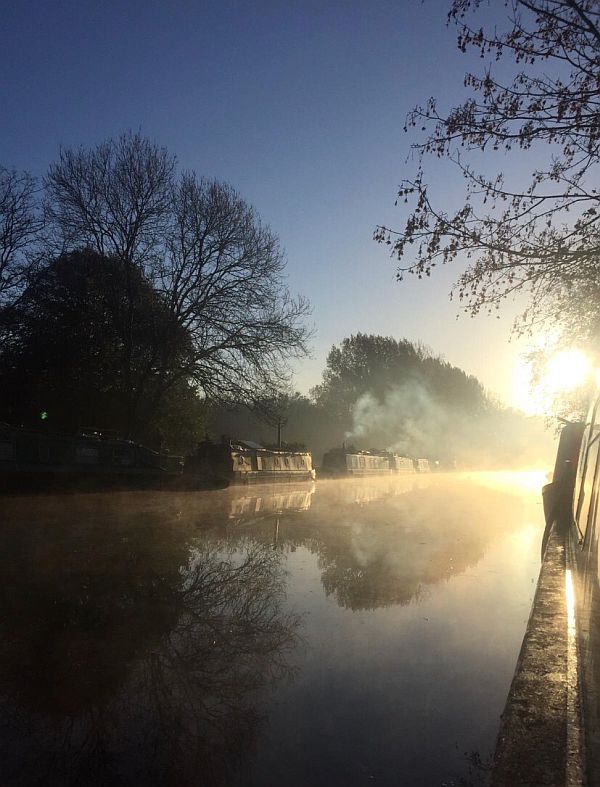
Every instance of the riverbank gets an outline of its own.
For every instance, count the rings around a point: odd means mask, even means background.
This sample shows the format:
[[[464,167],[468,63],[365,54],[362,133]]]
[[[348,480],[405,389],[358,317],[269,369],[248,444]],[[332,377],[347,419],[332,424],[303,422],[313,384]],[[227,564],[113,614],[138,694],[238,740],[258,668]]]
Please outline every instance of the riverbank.
[[[555,522],[550,531],[543,559],[531,613],[501,723],[495,755],[492,782],[492,787],[519,787],[579,785],[583,784],[583,751],[573,589],[565,539]]]

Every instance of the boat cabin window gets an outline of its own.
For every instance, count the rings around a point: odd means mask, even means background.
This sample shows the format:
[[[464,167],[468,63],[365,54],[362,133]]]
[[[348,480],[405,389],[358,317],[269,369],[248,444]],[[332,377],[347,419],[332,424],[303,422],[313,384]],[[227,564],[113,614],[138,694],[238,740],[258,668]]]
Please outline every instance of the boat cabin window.
[[[576,523],[581,536],[584,539],[591,513],[595,510],[598,490],[598,460],[600,444],[600,432],[596,426],[594,433],[590,433],[582,469],[582,477],[579,483],[579,492],[577,500]]]
[[[600,427],[596,420],[599,399],[596,399],[590,408],[586,420],[586,424],[582,439],[577,470],[575,488],[573,498],[574,509],[573,514],[575,522],[579,525],[580,517],[580,511],[583,504],[584,496],[584,490],[583,485],[584,479],[587,475],[588,453],[595,436],[597,436]]]
[[[15,445],[11,442],[5,441],[0,441],[0,460],[14,460],[16,457]]]
[[[83,445],[76,446],[75,459],[78,464],[93,464],[99,462],[100,455],[99,450],[95,447]]]

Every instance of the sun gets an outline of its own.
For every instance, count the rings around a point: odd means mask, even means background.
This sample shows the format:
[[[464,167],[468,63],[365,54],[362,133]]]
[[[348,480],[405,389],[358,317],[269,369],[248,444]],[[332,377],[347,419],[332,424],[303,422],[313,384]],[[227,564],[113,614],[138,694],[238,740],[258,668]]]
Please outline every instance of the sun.
[[[586,381],[592,373],[592,365],[588,356],[578,349],[570,348],[555,353],[548,359],[540,380],[534,385],[532,379],[532,372],[530,364],[524,359],[518,359],[515,371],[515,393],[516,405],[528,415],[547,415],[551,413],[554,400],[560,394],[574,389]]]
[[[589,358],[582,352],[576,349],[568,349],[557,353],[548,360],[542,383],[553,392],[558,392],[571,390],[582,384],[590,373],[591,367]]]

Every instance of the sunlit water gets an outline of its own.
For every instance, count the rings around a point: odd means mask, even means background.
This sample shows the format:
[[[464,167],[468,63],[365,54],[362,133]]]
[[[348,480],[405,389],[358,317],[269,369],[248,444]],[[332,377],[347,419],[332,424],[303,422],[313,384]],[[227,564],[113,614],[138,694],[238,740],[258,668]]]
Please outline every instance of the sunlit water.
[[[261,487],[201,493],[142,492],[9,498],[0,501],[3,582],[0,587],[0,668],[2,784],[207,785],[448,785],[483,784],[533,597],[543,525],[540,474],[475,474],[320,483],[295,487]]]

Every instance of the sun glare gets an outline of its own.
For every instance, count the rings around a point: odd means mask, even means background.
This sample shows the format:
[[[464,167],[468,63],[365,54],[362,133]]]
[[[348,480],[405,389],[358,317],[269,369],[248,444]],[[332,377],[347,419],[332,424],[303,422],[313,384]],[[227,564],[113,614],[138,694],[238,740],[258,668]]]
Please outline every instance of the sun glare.
[[[551,413],[554,400],[560,393],[569,391],[580,385],[591,375],[592,371],[590,359],[581,351],[573,348],[558,352],[549,358],[541,378],[537,384],[533,385],[531,377],[531,368],[525,360],[521,359],[517,362],[515,377],[515,402],[519,408],[529,415],[547,415]]]
[[[579,350],[569,349],[558,353],[549,359],[546,368],[543,381],[546,387],[553,391],[557,392],[570,390],[583,383],[590,371],[590,362],[586,355]]]

